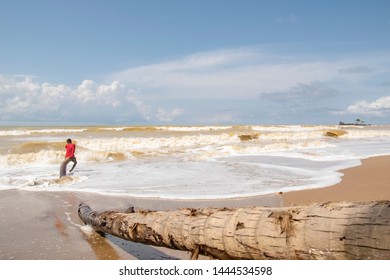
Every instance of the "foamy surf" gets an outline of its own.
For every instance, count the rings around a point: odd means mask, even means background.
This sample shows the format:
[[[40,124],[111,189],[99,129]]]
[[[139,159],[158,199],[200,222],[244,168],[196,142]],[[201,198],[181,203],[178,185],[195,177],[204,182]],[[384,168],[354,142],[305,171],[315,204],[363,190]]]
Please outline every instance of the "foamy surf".
[[[244,126],[174,126],[70,127],[42,127],[0,128],[0,189],[24,189],[34,191],[80,191],[129,196],[146,197],[180,198],[184,199],[238,197],[325,186],[340,182],[341,175],[338,170],[359,164],[362,158],[373,156],[390,154],[390,126],[370,127],[309,126]],[[58,179],[59,166],[63,158],[66,138],[72,138],[77,145],[76,154],[79,163],[76,168],[76,172],[71,176]]]
[[[53,177],[47,178],[38,178],[30,179],[24,186],[25,189],[32,190],[42,190],[43,188],[58,187],[62,187],[74,185],[78,183],[80,183],[88,179],[86,178],[88,177],[82,177],[78,176],[68,175],[69,176],[64,176],[60,178]]]

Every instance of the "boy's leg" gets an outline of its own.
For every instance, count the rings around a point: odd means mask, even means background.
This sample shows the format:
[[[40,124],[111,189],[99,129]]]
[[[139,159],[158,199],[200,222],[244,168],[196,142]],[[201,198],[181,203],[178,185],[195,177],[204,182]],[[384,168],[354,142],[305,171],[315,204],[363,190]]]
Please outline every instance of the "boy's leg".
[[[61,164],[60,169],[60,178],[64,176],[66,176],[66,169],[68,162],[69,164],[70,159],[69,158],[65,159]]]
[[[75,157],[71,158],[71,161],[73,161],[73,165],[71,169],[70,168],[70,172],[72,172],[77,164],[77,161]]]

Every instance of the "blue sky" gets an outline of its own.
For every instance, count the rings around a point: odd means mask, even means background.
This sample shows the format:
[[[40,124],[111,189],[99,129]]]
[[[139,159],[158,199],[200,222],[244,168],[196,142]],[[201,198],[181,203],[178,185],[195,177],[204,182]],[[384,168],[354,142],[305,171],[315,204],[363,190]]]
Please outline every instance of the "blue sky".
[[[390,2],[377,0],[313,1],[219,0],[209,1],[177,0],[55,1],[0,0],[0,119],[2,123],[17,121],[29,123],[37,122],[141,124],[329,124],[353,121],[357,118],[376,124],[390,124]]]

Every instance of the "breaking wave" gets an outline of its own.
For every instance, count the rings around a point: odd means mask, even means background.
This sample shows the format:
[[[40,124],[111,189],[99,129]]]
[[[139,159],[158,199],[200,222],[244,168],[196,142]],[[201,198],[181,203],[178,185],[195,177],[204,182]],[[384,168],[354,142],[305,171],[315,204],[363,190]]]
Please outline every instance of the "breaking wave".
[[[14,138],[9,139],[14,143],[7,151],[0,154],[0,165],[6,167],[49,164],[57,164],[63,161],[65,140],[70,134],[75,137],[74,142],[77,146],[76,154],[78,159],[85,162],[102,162],[132,160],[149,157],[180,156],[184,158],[202,160],[209,160],[217,157],[237,155],[252,155],[270,152],[314,148],[322,148],[330,145],[324,135],[324,128],[278,127],[223,126],[187,127],[102,127],[55,129],[40,129],[0,130],[1,135],[20,136],[15,144]],[[42,134],[52,135],[53,140],[64,136],[62,141],[43,141]],[[139,130],[144,130],[143,137],[130,134]],[[177,135],[177,131],[185,133]],[[28,134],[29,138],[22,138]],[[35,138],[30,136],[35,134]]]
[[[338,182],[341,178],[337,170],[359,164],[359,159],[370,156],[390,154],[390,127],[311,126],[255,125],[211,126],[119,126],[57,127],[0,127],[0,189],[19,188],[32,191],[53,190],[87,191],[114,194],[126,194],[136,196],[194,198],[216,198],[255,195],[295,189],[320,187]],[[63,160],[65,152],[65,140],[70,137],[76,144],[76,156],[79,163],[72,175],[58,180],[59,166]]]

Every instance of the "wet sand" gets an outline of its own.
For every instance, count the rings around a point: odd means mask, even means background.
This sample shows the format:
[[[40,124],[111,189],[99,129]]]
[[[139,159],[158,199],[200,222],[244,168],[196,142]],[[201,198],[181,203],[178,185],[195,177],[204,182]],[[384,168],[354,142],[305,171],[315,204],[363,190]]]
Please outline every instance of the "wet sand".
[[[42,192],[14,190],[0,191],[0,220],[1,224],[0,231],[0,260],[102,260],[135,259],[145,260],[154,259],[158,260],[171,259],[189,259],[191,255],[187,252],[145,245],[124,240],[108,235],[104,238],[95,232],[90,232],[79,218],[77,212],[79,204],[83,202],[87,204],[94,210],[100,211],[109,210],[124,211],[132,206],[137,208],[153,210],[171,210],[180,208],[225,207],[267,206],[278,207],[282,205],[282,199],[277,195],[264,196],[241,199],[215,200],[183,200],[147,199],[113,196],[104,196],[87,193],[61,192]]]
[[[390,156],[382,156],[380,157],[375,157],[362,160],[362,164],[359,166],[342,170],[340,172],[344,174],[340,183],[329,187],[316,189],[288,192],[281,194],[285,206],[298,205],[305,205],[313,203],[318,203],[330,201],[365,201],[386,200],[390,200]]]
[[[189,259],[190,253],[135,243],[107,235],[105,238],[94,232],[88,231],[79,218],[77,214],[78,205],[82,202],[90,205],[92,209],[97,211],[112,210],[124,211],[132,206],[139,208],[154,210],[170,210],[188,207],[196,208],[207,207],[237,207],[266,206],[277,207],[293,205],[303,205],[317,202],[334,201],[357,201],[390,200],[390,156],[371,158],[363,161],[362,165],[341,171],[344,175],[341,183],[334,186],[318,189],[247,198],[216,200],[181,200],[147,199],[112,196],[104,196],[86,193],[41,191],[37,192],[16,190],[0,191],[0,198],[0,260],[16,259],[21,260],[70,260],[129,259],[139,259],[143,260],[154,259],[160,260],[167,259]]]

